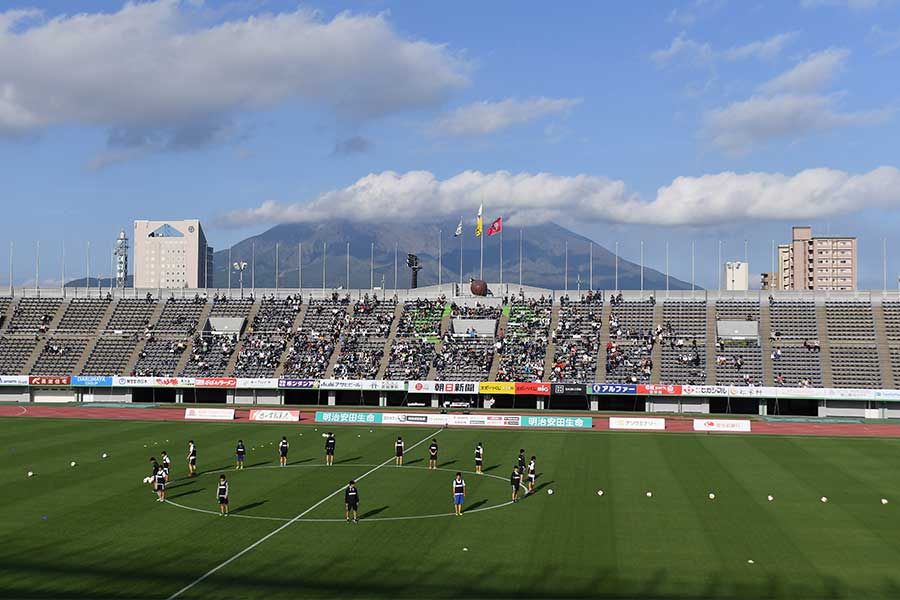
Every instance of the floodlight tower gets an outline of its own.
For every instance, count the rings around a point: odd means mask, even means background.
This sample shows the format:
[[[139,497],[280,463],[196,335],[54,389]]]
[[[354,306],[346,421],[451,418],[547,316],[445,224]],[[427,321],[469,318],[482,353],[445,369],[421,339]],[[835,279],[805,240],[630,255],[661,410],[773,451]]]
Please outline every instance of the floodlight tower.
[[[116,287],[119,289],[125,289],[128,275],[128,249],[129,251],[128,239],[124,230],[121,230],[115,243],[114,256],[116,264]]]

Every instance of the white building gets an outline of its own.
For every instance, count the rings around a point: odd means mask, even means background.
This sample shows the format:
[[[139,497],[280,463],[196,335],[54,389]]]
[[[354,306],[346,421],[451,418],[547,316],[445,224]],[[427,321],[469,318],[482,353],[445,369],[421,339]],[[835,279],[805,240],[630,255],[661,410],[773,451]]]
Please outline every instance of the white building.
[[[160,221],[138,220],[134,221],[134,287],[139,288],[207,288],[207,281],[212,281],[212,263],[213,249],[208,245],[199,220],[194,219],[175,221]]]
[[[749,288],[749,272],[748,263],[739,261],[729,261],[724,264],[724,289],[727,291],[747,291]]]

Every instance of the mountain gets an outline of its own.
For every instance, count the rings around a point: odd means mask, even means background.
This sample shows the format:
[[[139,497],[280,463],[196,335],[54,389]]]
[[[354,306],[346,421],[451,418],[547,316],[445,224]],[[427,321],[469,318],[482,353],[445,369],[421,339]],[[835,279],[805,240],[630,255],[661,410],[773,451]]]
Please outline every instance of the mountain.
[[[108,288],[112,285],[115,285],[115,278],[111,278],[103,277],[99,278],[95,277],[91,277],[89,280],[83,277],[81,278],[69,281],[65,285],[65,287],[82,288],[86,287],[93,288]],[[125,287],[129,288],[133,286],[133,278],[130,274],[126,279],[126,283]]]
[[[323,248],[327,242],[326,287],[347,286],[347,243],[350,242],[350,288],[370,288],[370,267],[374,243],[374,286],[394,287],[395,247],[397,254],[397,285],[401,288],[409,287],[410,271],[406,265],[407,253],[417,254],[420,262],[419,287],[438,283],[438,238],[442,240],[442,282],[459,282],[460,239],[453,236],[457,221],[429,224],[392,223],[366,224],[342,221],[283,224],[237,243],[229,250],[215,251],[212,287],[223,288],[228,287],[228,264],[243,260],[249,264],[244,273],[244,287],[274,288],[276,243],[278,247],[279,287],[296,287],[298,283],[298,254],[302,247],[302,281],[304,287],[321,287],[323,279]],[[589,239],[553,223],[523,227],[522,264],[522,281],[524,285],[558,289],[565,288],[565,248],[568,243],[568,289],[586,288],[589,281]],[[610,290],[615,288],[615,255],[595,242],[593,250],[593,288]],[[519,282],[519,229],[506,227],[503,233],[503,281],[511,284]],[[462,239],[463,281],[479,277],[479,240],[474,237],[471,224],[467,224]],[[484,237],[484,279],[490,282],[499,282],[500,236]],[[620,258],[618,268],[619,289],[640,289],[640,266]],[[644,289],[666,289],[665,275],[655,270],[644,268]],[[690,289],[690,284],[670,277],[669,289]],[[239,273],[232,271],[231,287],[239,287]]]

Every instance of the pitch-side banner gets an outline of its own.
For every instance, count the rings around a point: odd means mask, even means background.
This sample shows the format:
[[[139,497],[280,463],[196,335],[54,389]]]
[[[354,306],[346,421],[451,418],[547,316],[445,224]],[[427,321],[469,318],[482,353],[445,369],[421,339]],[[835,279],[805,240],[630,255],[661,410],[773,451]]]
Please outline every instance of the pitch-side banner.
[[[647,384],[637,384],[637,395],[652,395],[673,396],[682,395],[682,385]]]
[[[351,380],[329,379],[321,379],[318,383],[319,389],[328,390],[383,391],[406,391],[406,381],[384,380]]]
[[[326,423],[333,423],[342,424],[346,423],[355,424],[376,424],[381,423],[382,413],[376,413],[349,411],[345,412],[335,411],[317,411],[315,417],[315,422]]]
[[[298,422],[300,419],[300,410],[262,409],[254,409],[250,411],[250,421],[271,422]]]
[[[693,428],[695,431],[718,432],[751,432],[751,420],[729,419],[693,419]]]
[[[600,383],[590,386],[590,395],[633,395],[637,394],[637,384],[608,383]]]
[[[658,431],[665,430],[665,418],[625,417],[609,417],[609,428],[615,430],[647,430]]]
[[[479,382],[449,381],[409,381],[408,388],[409,393],[444,394],[479,394]]]
[[[516,385],[512,382],[481,382],[479,385],[479,394],[502,395],[511,395],[516,393]]]
[[[530,382],[517,382],[515,385],[515,395],[526,395],[549,396],[551,392],[551,384],[538,382],[534,383]]]
[[[236,383],[236,387],[239,389],[277,389],[279,381],[277,378],[237,378]]]
[[[29,386],[29,376],[0,376],[0,386]]]
[[[213,408],[186,408],[184,418],[187,420],[216,420],[229,421],[234,420],[235,409]]]
[[[194,386],[198,388],[209,388],[226,389],[235,388],[237,384],[237,379],[228,377],[197,377],[194,381]]]

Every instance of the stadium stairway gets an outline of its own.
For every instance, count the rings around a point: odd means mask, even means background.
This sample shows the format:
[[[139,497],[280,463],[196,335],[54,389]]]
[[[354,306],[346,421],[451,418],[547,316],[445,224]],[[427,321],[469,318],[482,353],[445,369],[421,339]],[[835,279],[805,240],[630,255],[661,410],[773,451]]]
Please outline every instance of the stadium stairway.
[[[49,326],[47,333],[43,334],[26,362],[22,371],[24,373],[31,373],[46,345],[56,331],[58,327],[67,306],[69,302],[61,302],[59,306],[54,314]]]
[[[717,355],[717,349],[716,345],[717,337],[717,319],[716,306],[715,302],[708,302],[706,308],[706,319],[707,323],[706,330],[705,350],[706,354],[706,383],[710,385],[714,384],[717,380],[717,364],[715,358]]]
[[[396,302],[395,311],[388,336],[385,345],[385,351],[377,373],[376,379],[384,379],[391,357],[391,350],[398,330],[404,307],[403,302]]]
[[[443,345],[443,337],[449,329],[451,320],[450,314],[451,314],[449,302],[445,307],[440,326],[440,339],[435,346],[435,352],[436,356],[440,355]],[[428,380],[434,380],[437,374],[436,368],[432,365],[429,370],[427,377]]]
[[[325,378],[332,378],[334,374],[334,368],[340,358],[342,350],[342,341],[339,339],[335,346],[325,371]],[[345,324],[350,322],[354,316],[355,310],[355,303],[350,302],[346,310],[346,319]]]
[[[763,386],[774,386],[774,377],[772,361],[771,359],[773,347],[769,336],[772,330],[770,304],[766,301],[760,301],[760,308],[759,333],[762,358],[763,382]]]
[[[15,303],[7,298],[8,303],[5,307],[5,309],[0,316],[0,330],[4,330],[9,321],[12,315],[13,307]]]
[[[548,382],[550,379],[554,365],[555,349],[556,346],[554,333],[558,326],[559,322],[561,305],[555,299],[552,304],[551,310],[550,335],[548,339],[547,352],[545,359],[543,381]]]
[[[124,375],[128,375],[133,372],[138,361],[141,353],[144,349],[147,343],[147,339],[144,335],[135,347],[125,366],[125,371]],[[150,324],[155,325],[159,320],[164,309],[165,303],[163,302],[157,302],[153,312],[150,318]]]
[[[662,350],[662,344],[655,342],[651,354],[651,359],[653,366],[651,373],[651,384],[658,384],[661,380]],[[664,320],[663,315],[663,308],[662,303],[658,302],[654,305],[653,318],[653,328],[655,329],[656,325],[663,324]]]
[[[193,335],[188,336],[189,341],[185,350],[179,358],[174,370],[174,374],[183,374],[190,360],[193,353],[194,336],[204,331],[209,319],[210,314],[213,307],[213,302],[208,301],[204,303],[203,308],[198,317],[197,322],[197,328]]]
[[[106,310],[98,325],[94,335],[91,336],[83,352],[75,366],[72,373],[81,373],[84,368],[94,349],[97,344],[102,337],[99,332],[105,331],[108,326],[116,307],[116,301],[108,302]]]
[[[253,302],[247,315],[244,328],[239,338],[238,343],[230,356],[224,372],[226,376],[233,376],[236,364],[244,344],[248,335],[249,330],[261,307],[262,303],[261,299]]]
[[[288,343],[286,344],[281,356],[278,366],[274,373],[274,377],[281,377],[284,373],[285,363],[287,360],[290,353],[291,343],[293,337],[299,329],[304,318],[308,307],[308,303],[304,303],[300,307],[292,324],[290,335],[288,337]]]
[[[828,337],[826,308],[824,302],[817,301],[815,309],[818,337],[820,345],[820,357],[822,373],[822,383],[823,387],[833,387],[833,375],[831,357],[831,345]],[[764,360],[769,357],[764,356]]]
[[[896,389],[896,383],[892,366],[891,358],[884,312],[882,300],[873,298],[871,303],[876,337],[876,346],[879,359],[879,363],[882,379],[882,386],[887,389]]]
[[[601,323],[597,365],[595,373],[595,381],[602,382],[606,380],[606,361],[607,357],[606,350],[606,346],[610,339],[609,322],[612,306],[610,302],[603,302],[601,310]]]
[[[494,337],[494,343],[501,336],[505,336],[509,321],[509,317],[511,310],[511,305],[507,304],[502,306],[501,314]],[[499,352],[494,352],[492,362],[488,376],[488,381],[495,381],[499,368],[501,356]]]

